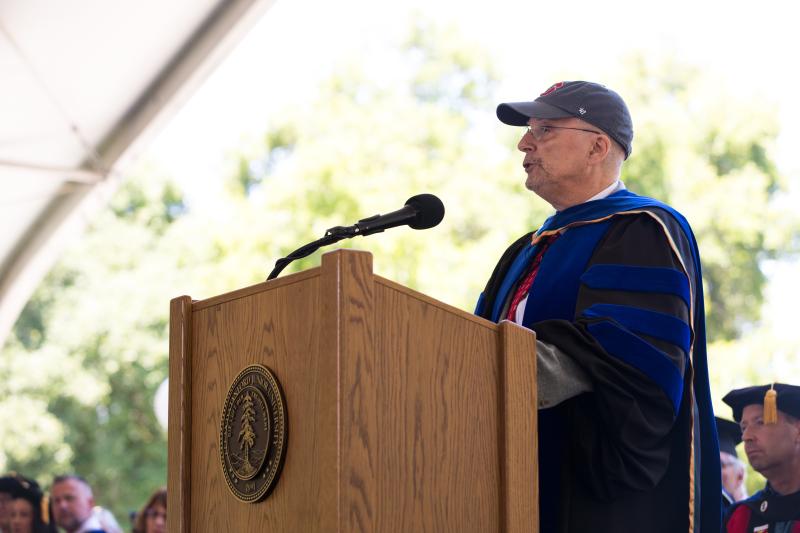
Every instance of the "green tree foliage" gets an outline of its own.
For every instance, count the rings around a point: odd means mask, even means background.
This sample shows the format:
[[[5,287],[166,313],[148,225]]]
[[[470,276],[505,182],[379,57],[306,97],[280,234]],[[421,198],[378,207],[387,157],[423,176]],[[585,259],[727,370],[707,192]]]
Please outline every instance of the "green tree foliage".
[[[166,441],[151,408],[155,391],[167,374],[168,301],[184,293],[200,299],[264,280],[276,259],[323,235],[326,229],[397,208],[411,195],[430,191],[443,199],[447,212],[443,223],[423,234],[406,228],[342,243],[373,252],[375,272],[470,311],[499,254],[514,238],[538,226],[552,209],[525,189],[516,143],[520,133],[494,120],[496,74],[491,57],[453,30],[420,23],[394,57],[381,56],[380,67],[367,62],[342,64],[319,89],[316,101],[284,110],[262,135],[231,159],[225,190],[210,213],[194,212],[183,203],[181,192],[151,169],[142,167],[120,189],[113,202],[42,283],[20,318],[0,360],[0,469],[18,469],[47,483],[56,472],[75,471],[90,478],[101,504],[110,506],[120,518],[143,503],[151,490],[166,480]],[[765,280],[759,262],[787,251],[797,219],[770,206],[783,185],[770,156],[776,132],[774,114],[715,87],[704,73],[673,62],[654,64],[637,56],[627,63],[617,83],[630,103],[637,129],[634,153],[623,172],[629,188],[673,203],[688,217],[696,231],[704,263],[710,338],[719,340],[712,351],[712,374],[721,370],[713,362],[729,357],[750,369],[741,346],[765,346],[764,340],[751,336],[736,340],[748,327],[756,328]],[[284,274],[318,265],[321,251],[290,266]],[[733,378],[727,374],[720,381],[725,387]],[[387,77],[384,64],[396,65]]]
[[[220,243],[230,253],[246,255],[255,232],[270,236],[262,257],[282,257],[303,244],[321,237],[326,229],[399,208],[408,197],[421,192],[433,192],[445,202],[447,213],[441,225],[423,234],[405,229],[348,241],[344,246],[371,250],[375,259],[375,272],[470,310],[493,265],[486,258],[500,255],[511,235],[522,234],[545,217],[549,207],[521,190],[524,177],[517,157],[510,157],[517,133],[493,122],[485,125],[486,111],[494,106],[495,75],[490,58],[454,31],[422,25],[414,29],[397,58],[384,58],[385,63],[398,65],[388,84],[372,73],[370,65],[344,64],[337,74],[322,85],[317,100],[301,109],[293,109],[275,120],[261,141],[241,153],[228,187],[232,201],[238,205],[232,228],[227,234],[237,236]],[[288,267],[287,273],[318,264],[321,251]],[[264,265],[260,264],[255,272],[263,277]]]
[[[157,388],[167,375],[167,298],[171,292],[170,273],[176,271],[175,255],[165,252],[165,236],[174,220],[184,211],[178,190],[157,178],[129,180],[78,245],[69,251],[44,281],[22,313],[0,361],[3,378],[0,388],[0,427],[2,431],[1,468],[22,471],[48,485],[54,475],[71,471],[86,476],[93,486],[100,504],[111,507],[123,524],[129,511],[140,507],[153,488],[166,483],[166,435],[154,417],[153,398]]]

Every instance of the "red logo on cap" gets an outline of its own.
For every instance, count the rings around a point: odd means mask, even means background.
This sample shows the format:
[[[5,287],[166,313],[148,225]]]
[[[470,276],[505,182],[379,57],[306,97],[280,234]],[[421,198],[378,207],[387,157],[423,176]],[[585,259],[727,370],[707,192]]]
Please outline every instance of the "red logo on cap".
[[[562,88],[565,84],[566,83],[562,81],[554,84],[551,86],[544,92],[540,94],[540,97],[543,96],[550,94],[558,89]]]

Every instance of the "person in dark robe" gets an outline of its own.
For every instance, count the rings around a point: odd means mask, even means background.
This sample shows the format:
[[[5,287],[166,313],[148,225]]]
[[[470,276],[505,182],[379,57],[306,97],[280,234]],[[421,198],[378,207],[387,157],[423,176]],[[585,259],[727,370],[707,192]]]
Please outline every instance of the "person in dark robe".
[[[746,476],[746,465],[739,458],[736,448],[738,444],[742,442],[739,424],[723,418],[715,417],[718,432],[720,449],[720,460],[722,476],[722,493],[723,505],[726,510],[733,503],[747,498],[747,491],[745,486]]]
[[[651,533],[718,533],[721,526],[721,480],[718,442],[708,382],[701,268],[696,242],[687,220],[669,205],[629,192],[620,179],[621,167],[632,151],[633,127],[628,107],[618,93],[593,82],[571,81],[554,84],[533,101],[499,104],[496,115],[504,123],[525,128],[517,147],[522,153],[527,188],[551,204],[557,211],[536,230],[519,238],[501,257],[479,299],[475,313],[492,321],[511,320],[537,332],[540,533],[560,533],[644,531]]]
[[[722,400],[732,408],[734,419],[740,424],[745,452],[752,467],[767,479],[766,487],[749,498],[733,504],[726,514],[724,533],[800,533],[800,386],[778,383],[770,385],[755,386],[731,391]]]

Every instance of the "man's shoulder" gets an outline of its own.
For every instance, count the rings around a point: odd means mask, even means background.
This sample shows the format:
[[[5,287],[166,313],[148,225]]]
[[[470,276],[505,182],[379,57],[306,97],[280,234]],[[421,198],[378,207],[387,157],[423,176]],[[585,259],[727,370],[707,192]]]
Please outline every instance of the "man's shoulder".
[[[768,489],[762,489],[746,499],[736,502],[727,510],[725,522],[728,526],[728,531],[735,533],[744,530],[740,528],[749,523],[751,517],[755,516],[765,522],[783,522],[800,521],[800,491],[787,495],[779,495]]]
[[[544,223],[542,230],[548,231],[568,227],[607,220],[622,215],[653,215],[661,219],[671,219],[680,225],[688,228],[688,223],[683,215],[668,204],[652,198],[638,195],[627,190],[622,190],[607,197],[577,205],[556,214]]]
[[[688,222],[676,211],[671,211],[660,206],[645,206],[638,209],[617,212],[609,216],[612,222],[611,226],[641,226],[656,227],[662,230],[666,230],[671,234],[687,234],[689,230]]]
[[[756,502],[762,498],[763,494],[763,490],[755,493],[748,498],[734,502],[725,510],[724,522],[726,531],[736,533],[740,531],[745,531],[750,519],[752,512],[751,508]]]
[[[96,515],[92,515],[84,522],[79,530],[79,533],[108,533],[108,532],[99,521]]]
[[[643,217],[654,217],[671,226],[676,224],[688,230],[689,225],[687,220],[681,212],[672,206],[661,201],[648,197],[635,195],[622,202],[618,202],[618,210],[610,216],[635,215],[639,215]]]
[[[748,506],[754,505],[764,499],[767,495],[764,489],[756,492],[748,498],[734,502],[731,507],[733,508],[738,507],[743,505]]]
[[[688,221],[679,212],[664,204],[658,205],[652,204],[636,209],[621,211],[612,216],[612,232],[629,232],[634,235],[642,234],[646,242],[653,236],[662,236],[670,245],[674,245],[682,256],[690,258],[693,254],[692,250],[695,246],[695,238]]]

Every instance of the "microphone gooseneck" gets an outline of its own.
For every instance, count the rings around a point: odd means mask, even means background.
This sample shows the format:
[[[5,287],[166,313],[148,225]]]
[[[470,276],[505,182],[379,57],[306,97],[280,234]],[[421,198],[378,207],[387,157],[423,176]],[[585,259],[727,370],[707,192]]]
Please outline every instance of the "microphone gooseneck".
[[[402,209],[382,215],[376,215],[360,220],[352,226],[338,226],[328,229],[322,238],[305,245],[277,261],[273,270],[266,280],[274,279],[293,260],[308,256],[322,246],[334,243],[346,238],[351,238],[359,235],[365,236],[381,232],[390,228],[405,225],[418,230],[431,228],[439,224],[444,217],[445,209],[443,204],[439,198],[431,194],[419,194],[408,199]]]

